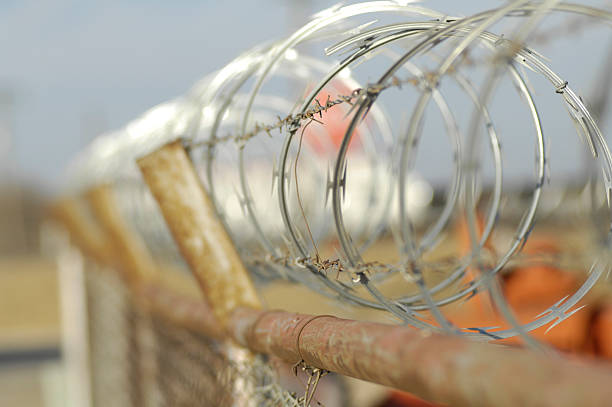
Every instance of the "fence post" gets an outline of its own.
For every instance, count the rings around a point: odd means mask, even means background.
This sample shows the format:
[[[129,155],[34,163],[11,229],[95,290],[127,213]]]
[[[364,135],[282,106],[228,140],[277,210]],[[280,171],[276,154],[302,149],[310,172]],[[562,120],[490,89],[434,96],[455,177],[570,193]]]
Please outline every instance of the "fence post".
[[[128,284],[133,287],[142,282],[149,280],[154,275],[157,268],[151,255],[139,235],[132,231],[120,214],[111,185],[101,185],[88,190],[87,198],[93,212],[102,228],[107,235],[114,252],[119,258],[119,262],[122,273]]]
[[[225,327],[233,310],[239,307],[262,308],[251,280],[227,232],[217,217],[213,204],[201,184],[195,169],[180,141],[176,141],[162,147],[137,161],[146,182],[159,205],[162,213],[181,252],[194,274],[219,322]]]

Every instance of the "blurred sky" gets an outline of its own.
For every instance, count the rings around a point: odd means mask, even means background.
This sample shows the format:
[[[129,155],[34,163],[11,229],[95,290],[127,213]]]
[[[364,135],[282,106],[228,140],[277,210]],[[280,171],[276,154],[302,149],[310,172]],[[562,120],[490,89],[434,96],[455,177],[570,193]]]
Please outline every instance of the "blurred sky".
[[[203,75],[217,69],[251,46],[287,32],[289,12],[286,2],[245,2],[133,0],[129,1],[109,0],[100,1],[80,0],[1,0],[0,5],[0,50],[2,57],[0,68],[0,89],[14,94],[15,104],[13,147],[13,172],[23,179],[54,184],[69,159],[99,132],[119,127],[151,106],[181,94]],[[265,18],[265,23],[259,22],[257,18]]]
[[[68,161],[96,135],[103,131],[118,128],[151,106],[183,93],[202,76],[221,67],[241,52],[260,42],[281,37],[296,29],[310,15],[337,2],[333,1],[284,1],[278,0],[234,1],[90,0],[1,0],[0,5],[0,98],[14,98],[14,111],[6,115],[11,122],[13,132],[10,162],[10,176],[51,190],[56,186]],[[439,0],[422,3],[427,6],[453,13],[467,14],[501,3],[485,1],[456,2]]]

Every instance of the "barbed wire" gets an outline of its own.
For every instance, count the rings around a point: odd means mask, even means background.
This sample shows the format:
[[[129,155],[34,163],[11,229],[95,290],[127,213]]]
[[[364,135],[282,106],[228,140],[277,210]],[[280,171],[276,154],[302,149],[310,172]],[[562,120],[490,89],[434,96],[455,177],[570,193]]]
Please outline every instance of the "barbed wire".
[[[221,217],[253,273],[292,280],[350,304],[386,311],[415,328],[465,335],[480,340],[501,339],[519,335],[533,347],[542,347],[527,333],[547,324],[553,326],[576,312],[575,306],[610,268],[605,239],[595,248],[589,272],[581,287],[528,323],[518,322],[499,287],[499,275],[510,268],[543,261],[561,265],[561,254],[542,259],[521,254],[533,231],[550,174],[548,140],[529,80],[531,74],[547,80],[551,94],[561,99],[601,174],[599,182],[607,192],[602,207],[610,214],[609,199],[612,189],[612,157],[600,129],[583,99],[573,90],[570,80],[558,76],[545,58],[525,43],[530,37],[534,44],[551,41],[551,34],[578,20],[611,24],[611,12],[582,5],[556,2],[515,1],[462,19],[400,2],[378,1],[337,8],[321,14],[285,40],[261,46],[242,55],[180,100],[174,116],[148,133],[129,138],[122,131],[89,152],[90,165],[98,165],[113,152],[114,160],[105,162],[105,176],[117,183],[124,162],[153,149],[169,138],[181,137]],[[489,246],[496,229],[500,229],[503,194],[503,150],[490,107],[493,94],[504,78],[509,78],[527,109],[536,136],[535,177],[526,205],[509,235],[508,248],[492,251]],[[426,112],[432,102],[439,112],[450,146],[451,175],[440,207],[430,207],[427,215],[433,219],[427,226],[419,225],[409,211],[410,179],[424,132]],[[444,314],[443,307],[471,299],[479,293],[488,298],[509,328],[458,327]],[[462,253],[433,260],[424,258],[452,233],[449,228],[458,218],[466,220],[469,248]],[[382,101],[392,92],[406,94],[409,88],[416,100],[405,129],[392,131],[390,122],[399,118],[387,114]],[[466,132],[460,130],[453,106],[444,91],[446,82],[458,87],[472,109]],[[379,78],[361,87],[355,71],[372,60],[392,62]],[[367,249],[395,243],[397,261],[364,260]],[[331,38],[338,42],[326,48],[323,60],[299,54],[297,48]],[[577,16],[550,31],[537,32],[543,16],[560,12]],[[478,187],[485,158],[492,161],[491,182],[486,201]],[[402,295],[389,296],[380,287],[381,283],[397,277],[408,287]],[[510,35],[497,34],[488,30],[508,17],[522,19]],[[296,100],[279,86],[266,85],[277,80],[293,80],[292,87],[307,90]],[[349,212],[346,197],[348,188],[362,204]],[[340,22],[359,26],[351,31],[328,31]],[[341,123],[342,138],[331,142],[331,127]],[[399,13],[406,21],[385,23],[385,17]],[[363,180],[349,186],[352,174],[364,173]],[[323,147],[316,146],[314,133],[322,132]],[[481,84],[471,79],[477,70],[483,71]],[[267,175],[265,184],[255,173],[258,167]],[[352,20],[379,18],[365,25]],[[140,182],[133,168],[130,176]]]

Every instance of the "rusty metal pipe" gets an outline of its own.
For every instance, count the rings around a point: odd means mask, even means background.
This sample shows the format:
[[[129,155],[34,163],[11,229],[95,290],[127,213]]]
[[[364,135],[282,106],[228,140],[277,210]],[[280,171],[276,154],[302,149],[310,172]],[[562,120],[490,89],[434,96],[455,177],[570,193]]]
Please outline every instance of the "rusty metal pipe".
[[[179,140],[164,146],[137,161],[144,178],[157,202],[173,236],[184,258],[190,267],[215,315],[221,324],[225,325],[229,315],[237,307],[261,308],[257,293],[230,237],[217,217],[213,204],[203,188],[193,165]]]
[[[274,355],[288,362],[293,363],[303,360],[309,365],[360,379],[385,385],[410,392],[427,400],[458,406],[603,406],[612,404],[612,367],[593,361],[572,361],[561,358],[552,358],[523,349],[480,343],[453,336],[446,336],[414,330],[406,327],[341,319],[331,316],[314,316],[275,311],[265,312],[249,309],[239,309],[231,316],[231,334],[235,340],[254,351]]]

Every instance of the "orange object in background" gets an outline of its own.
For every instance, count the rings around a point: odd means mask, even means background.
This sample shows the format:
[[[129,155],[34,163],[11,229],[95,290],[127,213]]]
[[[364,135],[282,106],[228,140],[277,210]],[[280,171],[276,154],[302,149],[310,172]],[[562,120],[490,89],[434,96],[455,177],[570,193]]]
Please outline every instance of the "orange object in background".
[[[578,289],[579,283],[573,274],[548,265],[535,265],[519,266],[504,280],[504,293],[507,301],[522,322],[527,322],[565,297],[571,295]],[[573,352],[579,352],[583,350],[587,342],[592,309],[584,308],[547,332],[549,325],[537,329],[531,332],[534,337],[561,350]],[[534,237],[528,241],[523,250],[524,253],[533,255],[555,253],[559,250],[552,237],[538,238]]]
[[[314,117],[320,123],[312,122],[304,131],[304,139],[314,150],[320,154],[330,151],[335,154],[340,146],[344,137],[349,124],[352,118],[347,115],[351,106],[346,104],[340,104],[330,108],[321,114]],[[337,81],[333,83],[332,88],[336,94],[331,93],[327,88],[321,91],[315,98],[321,106],[325,106],[327,101],[337,99],[337,94],[347,95],[351,93],[352,89],[350,89],[343,83]],[[358,129],[352,137],[348,150],[361,150],[362,146]],[[333,151],[329,149],[333,147]]]
[[[563,298],[574,293],[580,285],[578,274],[565,271],[550,265],[534,264],[516,267],[506,276],[500,278],[505,298],[518,320],[523,323],[530,322],[538,315]],[[550,324],[529,332],[533,337],[560,350],[577,354],[591,353],[600,358],[612,359],[612,303],[604,304],[591,304],[560,323],[548,331]],[[487,293],[478,293],[449,315],[450,320],[459,326],[508,326],[507,321],[494,310],[494,306]],[[529,239],[521,252],[528,255],[555,254],[561,250],[554,236],[535,235]],[[387,399],[379,407],[421,407],[436,406],[406,393],[392,391]],[[467,223],[464,218],[458,222],[455,231],[460,254],[467,254],[471,249]],[[514,337],[499,342],[505,344],[522,345],[521,337]],[[478,277],[476,271],[466,272],[466,282]],[[479,215],[478,220],[478,232],[480,235],[484,223]],[[486,244],[487,249],[495,251],[491,244]]]
[[[597,314],[594,320],[591,328],[594,344],[594,349],[598,356],[609,359],[612,359],[612,304],[606,304]]]
[[[555,303],[565,296],[573,294],[578,284],[574,276],[553,267],[540,265],[536,265],[516,269],[507,278],[504,283],[504,292],[509,303],[514,306],[519,306],[523,303],[540,304],[546,304],[549,306]]]
[[[388,398],[381,404],[377,407],[435,407],[439,405],[428,402],[421,399],[409,393],[397,391],[391,391]]]
[[[563,298],[574,293],[579,284],[575,275],[548,265],[534,264],[516,268],[502,280],[504,296],[516,318],[522,323],[530,322],[538,315]],[[550,324],[532,331],[530,334],[539,340],[561,350],[573,352],[584,352],[587,345],[594,307],[586,307],[548,331]],[[452,321],[461,326],[508,326],[506,320],[496,312],[492,312],[494,305],[489,299],[486,293],[480,293],[464,305]],[[557,253],[559,248],[553,236],[539,237],[532,235],[521,252],[532,255]],[[462,219],[458,223],[456,228],[457,240],[461,253],[468,253],[470,249],[469,231],[466,220]],[[522,344],[519,337],[500,341],[507,344]],[[478,233],[483,227],[482,217],[478,216]],[[473,278],[473,272],[467,278]]]
[[[497,319],[492,319],[494,307],[492,301],[488,295],[476,294],[469,301],[468,312],[473,315],[477,314],[479,319],[483,318],[488,320],[492,323]],[[459,250],[460,255],[466,255],[472,251],[472,246],[468,222],[466,218],[462,217],[456,225],[456,233]],[[484,220],[480,213],[476,213],[476,229],[477,238],[481,239],[484,230],[485,224]],[[478,279],[478,273],[471,268],[467,268],[463,282],[468,283]],[[485,241],[483,247],[494,252],[493,248],[489,241]],[[496,324],[480,324],[477,323],[474,326],[480,325],[493,326]]]

